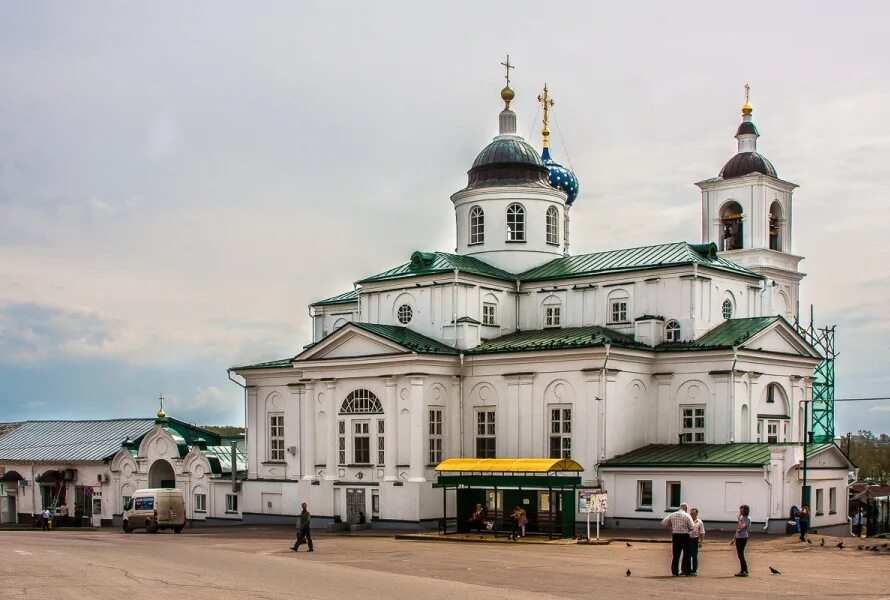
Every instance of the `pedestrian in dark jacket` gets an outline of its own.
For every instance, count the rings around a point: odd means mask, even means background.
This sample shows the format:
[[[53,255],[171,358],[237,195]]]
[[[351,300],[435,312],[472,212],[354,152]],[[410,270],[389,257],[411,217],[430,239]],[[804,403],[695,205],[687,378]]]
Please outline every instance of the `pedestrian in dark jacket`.
[[[302,505],[302,510],[297,521],[297,526],[298,534],[295,543],[291,548],[292,550],[296,552],[301,544],[306,543],[308,544],[308,552],[314,552],[310,526],[311,516],[307,508],[305,501]]]

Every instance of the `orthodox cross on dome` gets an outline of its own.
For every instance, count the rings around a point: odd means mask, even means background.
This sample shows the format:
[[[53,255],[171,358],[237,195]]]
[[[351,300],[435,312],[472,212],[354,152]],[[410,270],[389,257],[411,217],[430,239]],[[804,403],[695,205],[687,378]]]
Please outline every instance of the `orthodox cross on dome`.
[[[505,62],[499,63],[505,67],[505,72],[506,85],[501,92],[501,97],[505,104],[504,111],[509,111],[511,102],[516,95],[510,87],[510,70],[515,68],[510,62],[510,58],[508,54]]]
[[[745,116],[749,116],[753,113],[753,108],[750,102],[750,86],[747,82],[744,87],[745,91],[745,102],[742,108],[742,114]]]
[[[166,418],[166,414],[163,407],[164,397],[162,393],[159,396],[160,407],[157,413],[158,420],[159,419],[164,419]]]
[[[543,106],[543,127],[542,131],[543,141],[543,147],[545,148],[549,147],[549,109],[554,106],[555,102],[549,95],[549,90],[545,81],[543,93],[538,95],[537,99]]]
[[[509,87],[510,83],[510,69],[514,69],[516,67],[510,64],[510,59],[509,54],[507,54],[506,61],[499,64],[505,67],[506,72],[505,76],[507,87]]]

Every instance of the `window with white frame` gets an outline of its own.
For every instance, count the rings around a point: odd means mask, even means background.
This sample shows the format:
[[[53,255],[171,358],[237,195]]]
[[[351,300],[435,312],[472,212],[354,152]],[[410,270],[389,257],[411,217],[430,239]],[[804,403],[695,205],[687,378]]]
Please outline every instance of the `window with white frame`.
[[[377,465],[384,465],[385,461],[385,422],[382,418],[377,421]]]
[[[558,297],[551,295],[546,298],[543,303],[543,327],[561,327],[561,302]]]
[[[704,443],[705,439],[705,406],[681,406],[681,429],[680,434],[682,443]]]
[[[284,414],[269,414],[269,449],[268,460],[272,462],[284,462],[285,458],[284,433]]]
[[[824,489],[816,489],[816,496],[815,515],[819,516],[824,514]]]
[[[482,306],[482,324],[488,326],[495,326],[497,323],[497,306],[495,303],[485,302]]]
[[[680,342],[680,332],[681,330],[679,322],[676,320],[669,320],[665,326],[665,342]]]
[[[194,493],[194,512],[206,512],[206,494],[202,493]]]
[[[507,225],[506,238],[508,242],[525,242],[525,212],[523,207],[518,204],[512,204],[507,207],[506,216]]]
[[[366,389],[361,388],[355,390],[349,394],[341,406],[340,414],[382,413],[383,411],[381,402],[374,393]]]
[[[397,312],[397,318],[400,324],[406,325],[410,323],[413,317],[413,310],[411,306],[407,304],[403,304],[398,307]]]
[[[610,316],[609,323],[624,323],[628,321],[628,301],[627,297],[623,297],[619,298],[610,299]]]
[[[370,425],[369,421],[353,421],[353,436],[352,440],[353,452],[353,464],[371,464],[370,453]]]
[[[439,407],[431,407],[428,412],[429,416],[428,425],[428,464],[437,465],[443,461],[443,408]]]
[[[484,213],[481,207],[477,206],[473,206],[470,210],[469,215],[469,244],[471,245],[484,243]]]
[[[566,407],[550,406],[550,458],[571,458],[572,411],[571,407]]]
[[[637,480],[637,510],[646,510],[651,511],[653,504],[653,484],[652,480]]]
[[[829,489],[829,514],[837,514],[837,488],[833,487]]]
[[[546,215],[546,243],[552,245],[558,245],[559,241],[559,217],[557,208],[552,206],[548,208]]]
[[[476,458],[496,458],[496,415],[494,410],[486,408],[476,410]]]
[[[733,301],[727,298],[723,301],[722,306],[722,315],[724,319],[731,319],[733,315]]]
[[[238,508],[238,496],[235,494],[226,494],[226,513],[237,513],[239,509]]]
[[[341,419],[338,423],[338,465],[346,465],[346,422]]]
[[[777,388],[776,384],[769,384],[767,387],[766,403],[775,403],[777,394]]]
[[[682,494],[681,483],[679,482],[670,481],[666,483],[666,497],[667,503],[666,510],[670,511],[679,509],[681,503]]]
[[[790,419],[782,418],[769,418],[764,415],[760,415],[757,424],[757,441],[760,443],[782,443],[787,441],[790,428]]]

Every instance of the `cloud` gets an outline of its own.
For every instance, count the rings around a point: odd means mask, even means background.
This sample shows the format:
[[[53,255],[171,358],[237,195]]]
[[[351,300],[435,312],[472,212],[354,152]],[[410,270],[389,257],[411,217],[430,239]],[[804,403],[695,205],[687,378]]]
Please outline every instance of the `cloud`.
[[[890,413],[890,405],[877,405],[879,406],[874,406],[869,409],[869,412],[883,412]]]

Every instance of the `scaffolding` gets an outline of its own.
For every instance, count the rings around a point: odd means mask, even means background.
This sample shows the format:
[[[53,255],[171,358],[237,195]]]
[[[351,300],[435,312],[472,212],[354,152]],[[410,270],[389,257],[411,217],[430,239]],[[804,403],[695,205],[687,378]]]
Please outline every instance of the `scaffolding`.
[[[812,443],[832,443],[835,437],[834,416],[835,382],[835,361],[837,356],[835,340],[836,330],[836,325],[819,328],[815,326],[814,311],[811,304],[809,325],[805,326],[796,319],[794,325],[800,335],[818,351],[822,359],[814,370],[812,390],[810,439],[808,441]]]

